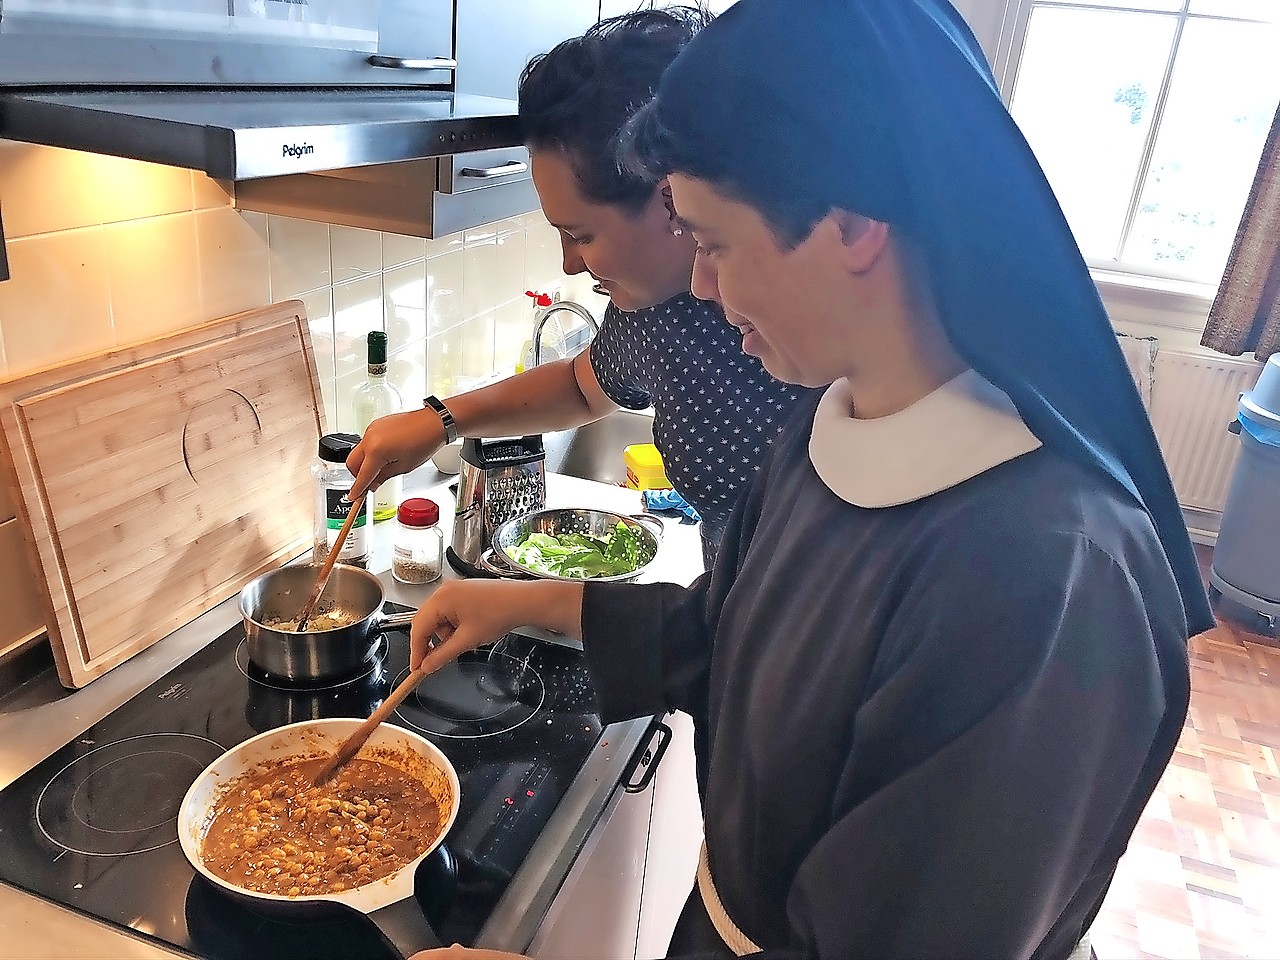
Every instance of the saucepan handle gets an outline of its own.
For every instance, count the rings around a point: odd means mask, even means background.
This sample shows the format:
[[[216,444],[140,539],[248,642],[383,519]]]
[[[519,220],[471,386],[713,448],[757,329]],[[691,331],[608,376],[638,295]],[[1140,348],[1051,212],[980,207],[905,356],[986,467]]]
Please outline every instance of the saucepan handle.
[[[407,630],[411,625],[417,610],[412,610],[404,612],[381,615],[378,619],[375,632],[380,632],[384,630]]]
[[[636,521],[647,527],[657,538],[661,542],[664,530],[664,526],[661,518],[648,514],[632,514],[627,517]]]
[[[415,897],[409,896],[366,914],[368,920],[373,923],[383,938],[400,957],[406,958],[419,951],[443,946]]]

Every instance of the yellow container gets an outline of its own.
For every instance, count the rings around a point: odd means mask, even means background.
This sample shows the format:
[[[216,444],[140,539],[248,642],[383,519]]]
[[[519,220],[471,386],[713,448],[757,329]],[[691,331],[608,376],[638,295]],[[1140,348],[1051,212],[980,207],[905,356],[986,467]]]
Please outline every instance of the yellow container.
[[[671,485],[667,479],[661,455],[653,444],[634,444],[625,448],[623,457],[626,468],[628,487],[635,490],[658,489],[670,489]]]

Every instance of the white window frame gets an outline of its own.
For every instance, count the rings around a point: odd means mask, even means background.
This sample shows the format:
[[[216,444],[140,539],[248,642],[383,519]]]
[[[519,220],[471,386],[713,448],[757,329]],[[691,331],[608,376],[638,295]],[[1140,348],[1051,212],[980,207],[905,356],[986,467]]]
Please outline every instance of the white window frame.
[[[1160,332],[1161,328],[1171,331],[1194,332],[1198,336],[1203,330],[1216,289],[1216,285],[1125,271],[1091,262],[1090,269],[1113,320],[1131,332]],[[1035,0],[951,0],[967,20],[990,60],[1002,96],[1007,104],[1013,92],[1029,21]],[[1168,75],[1172,69],[1184,18],[1180,18],[1178,32],[1166,68],[1165,78],[1155,110],[1155,129],[1162,118],[1168,91]],[[1141,158],[1144,167],[1150,162],[1154,135]],[[1124,9],[1123,0],[1116,0],[1113,6]],[[1131,208],[1125,224],[1130,223],[1135,212]]]

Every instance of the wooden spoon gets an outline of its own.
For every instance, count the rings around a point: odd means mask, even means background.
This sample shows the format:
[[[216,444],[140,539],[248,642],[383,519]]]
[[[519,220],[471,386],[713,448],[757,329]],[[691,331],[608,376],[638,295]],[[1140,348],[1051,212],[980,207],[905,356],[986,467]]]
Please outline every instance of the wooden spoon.
[[[339,745],[333,756],[327,759],[313,778],[314,786],[323,786],[347,763],[352,759],[377,727],[388,718],[391,714],[427,674],[421,669],[412,670],[408,675],[369,718]]]
[[[348,516],[339,532],[319,573],[308,599],[302,609],[296,632],[303,633],[308,622],[315,613],[315,609],[326,586],[329,577],[347,537],[358,515],[362,511],[366,495],[361,495],[352,505]]]

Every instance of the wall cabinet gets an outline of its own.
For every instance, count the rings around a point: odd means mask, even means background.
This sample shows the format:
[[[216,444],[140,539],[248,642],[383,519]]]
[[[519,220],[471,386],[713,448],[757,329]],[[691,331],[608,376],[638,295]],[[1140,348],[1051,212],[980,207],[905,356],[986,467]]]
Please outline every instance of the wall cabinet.
[[[456,18],[457,58],[459,62],[455,89],[461,93],[515,99],[520,74],[531,57],[549,50],[563,39],[579,35],[598,20],[599,0],[490,0],[480,3],[458,0]]]
[[[48,0],[6,0],[0,39],[0,84],[132,85],[136,84],[269,85],[292,86],[346,84],[394,86],[450,83],[449,70],[417,70],[374,66],[368,59],[371,54],[415,60],[452,57],[454,0],[332,0],[327,5],[235,4],[190,0],[176,4],[157,4],[152,0],[80,0],[73,15],[65,2],[51,9]]]

